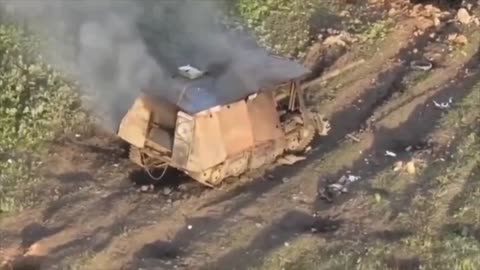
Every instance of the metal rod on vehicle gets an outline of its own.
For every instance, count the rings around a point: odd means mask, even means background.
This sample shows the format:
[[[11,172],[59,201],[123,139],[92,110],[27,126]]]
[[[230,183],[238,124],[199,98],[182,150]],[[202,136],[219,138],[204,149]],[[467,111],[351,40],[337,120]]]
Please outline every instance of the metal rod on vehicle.
[[[290,85],[290,95],[289,106],[289,110],[294,110],[296,98],[296,90],[295,83],[293,80]]]

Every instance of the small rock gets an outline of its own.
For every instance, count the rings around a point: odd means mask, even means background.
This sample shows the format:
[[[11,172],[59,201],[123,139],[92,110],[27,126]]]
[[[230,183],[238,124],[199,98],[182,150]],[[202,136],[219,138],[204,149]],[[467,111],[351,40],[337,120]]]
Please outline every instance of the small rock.
[[[416,173],[416,169],[414,161],[409,161],[406,165],[406,169],[407,173],[412,174],[410,175],[414,175]]]
[[[416,20],[416,27],[420,30],[424,31],[434,26],[434,21],[430,19],[422,17],[421,17]]]
[[[459,44],[464,45],[466,45],[468,42],[468,40],[466,36],[461,34],[453,33],[448,36],[448,41]]]
[[[168,195],[172,193],[172,189],[168,187],[164,187],[163,190],[163,194],[167,196]]]
[[[431,4],[425,6],[425,10],[431,15],[437,14],[441,12],[441,10],[440,9],[436,7]]]
[[[455,42],[462,45],[466,45],[468,42],[468,40],[466,36],[464,35],[458,35],[456,39],[455,38]]]
[[[343,47],[347,47],[347,43],[343,40],[342,40],[340,36],[329,36],[329,37],[324,40],[326,41],[323,41],[323,44],[327,46],[335,46],[335,45]]]
[[[178,186],[178,189],[181,191],[187,191],[188,190],[188,186],[186,184],[182,184]]]
[[[140,191],[142,192],[146,192],[149,191],[149,186],[145,185],[144,185],[140,187]]]
[[[194,227],[192,225],[188,225],[187,228],[189,230],[190,230]]]
[[[416,4],[413,8],[411,12],[410,13],[411,16],[417,16],[423,8],[423,5],[421,4]]]
[[[471,21],[471,17],[468,11],[464,8],[460,8],[457,13],[457,19],[460,23],[465,24],[465,25],[470,23]]]
[[[475,25],[480,26],[480,19],[476,17],[474,18],[472,19],[474,20],[472,20]]]
[[[393,169],[394,172],[396,172],[400,171],[403,167],[403,162],[401,161],[399,161],[395,163]]]
[[[389,17],[390,16],[393,16],[397,14],[397,10],[395,8],[391,8],[388,12]]]
[[[344,10],[340,12],[339,15],[339,16],[344,17],[349,17],[350,15],[349,11],[348,10]]]
[[[396,153],[395,153],[391,151],[388,151],[388,149],[385,153],[386,156],[396,157],[397,156]]]

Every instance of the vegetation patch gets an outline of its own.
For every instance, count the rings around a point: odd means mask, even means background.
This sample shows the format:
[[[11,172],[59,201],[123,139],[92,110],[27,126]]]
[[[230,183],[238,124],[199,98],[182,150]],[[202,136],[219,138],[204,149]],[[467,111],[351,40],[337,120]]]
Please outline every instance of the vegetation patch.
[[[13,24],[4,23],[0,25],[0,167],[0,212],[8,212],[20,207],[17,198],[23,197],[22,201],[26,200],[23,193],[24,185],[36,181],[40,178],[35,171],[39,164],[39,156],[46,147],[46,143],[62,133],[74,131],[77,123],[81,123],[86,120],[86,115],[80,111],[80,104],[73,90],[75,86],[66,80],[50,66],[45,63],[38,50],[40,44],[38,39],[21,28]]]

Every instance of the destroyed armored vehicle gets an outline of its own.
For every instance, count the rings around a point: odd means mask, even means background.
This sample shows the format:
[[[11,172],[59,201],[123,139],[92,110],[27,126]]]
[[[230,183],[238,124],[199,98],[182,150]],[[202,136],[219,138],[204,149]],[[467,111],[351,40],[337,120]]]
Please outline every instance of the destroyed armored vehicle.
[[[303,91],[298,80],[305,74],[297,73],[287,76],[278,76],[265,83],[258,89],[235,89],[235,80],[229,78],[225,75],[223,79],[200,71],[190,66],[184,66],[178,70],[184,77],[176,78],[175,95],[163,98],[147,93],[137,98],[119,125],[118,136],[130,144],[130,159],[147,170],[172,167],[184,172],[192,178],[208,186],[216,186],[229,176],[238,176],[248,171],[273,163],[278,158],[286,153],[299,153],[306,149],[317,134],[321,136],[327,135],[330,128],[328,121],[321,115],[306,108]],[[230,87],[234,90],[223,89]]]

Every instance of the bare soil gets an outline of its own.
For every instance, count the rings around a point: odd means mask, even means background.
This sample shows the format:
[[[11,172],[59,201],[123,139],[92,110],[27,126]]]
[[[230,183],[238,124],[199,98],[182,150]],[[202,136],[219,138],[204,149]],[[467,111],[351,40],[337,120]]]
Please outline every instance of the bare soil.
[[[354,45],[329,68],[337,69],[362,56],[365,63],[323,85],[309,89],[309,103],[319,106],[331,121],[332,131],[330,135],[316,140],[305,160],[291,166],[277,166],[237,179],[229,179],[220,189],[210,189],[202,186],[179,172],[172,171],[151,190],[142,193],[139,186],[151,184],[147,176],[127,160],[125,148],[121,142],[107,135],[63,139],[52,145],[50,154],[45,157],[42,173],[49,180],[37,187],[38,205],[0,220],[0,254],[11,260],[26,254],[28,258],[20,261],[28,269],[236,269],[265,268],[270,254],[297,242],[306,243],[305,249],[316,247],[326,250],[333,248],[339,239],[357,241],[374,238],[396,241],[409,232],[394,229],[389,222],[409,210],[414,194],[420,193],[429,183],[414,180],[390,202],[389,216],[376,216],[370,200],[364,199],[375,194],[385,198],[394,196],[369,181],[401,160],[406,162],[413,156],[427,161],[446,157],[455,143],[455,129],[438,128],[445,111],[434,106],[434,102],[447,102],[451,97],[454,104],[465,98],[480,81],[479,56],[480,34],[473,30],[463,30],[468,39],[468,45],[457,47],[446,40],[449,33],[458,30],[451,23],[417,35],[417,17],[398,16],[391,31],[385,38],[369,45]],[[349,173],[362,178],[348,186],[349,192],[339,195],[329,190],[329,185]],[[410,254],[399,255],[391,260],[394,269],[416,269],[420,263]],[[433,56],[433,68],[428,71],[414,70],[409,64],[414,60],[421,60],[426,56]],[[301,245],[288,256],[300,256],[304,251]],[[395,152],[397,157],[385,156],[386,151]],[[358,141],[349,140],[348,134],[353,135]]]

